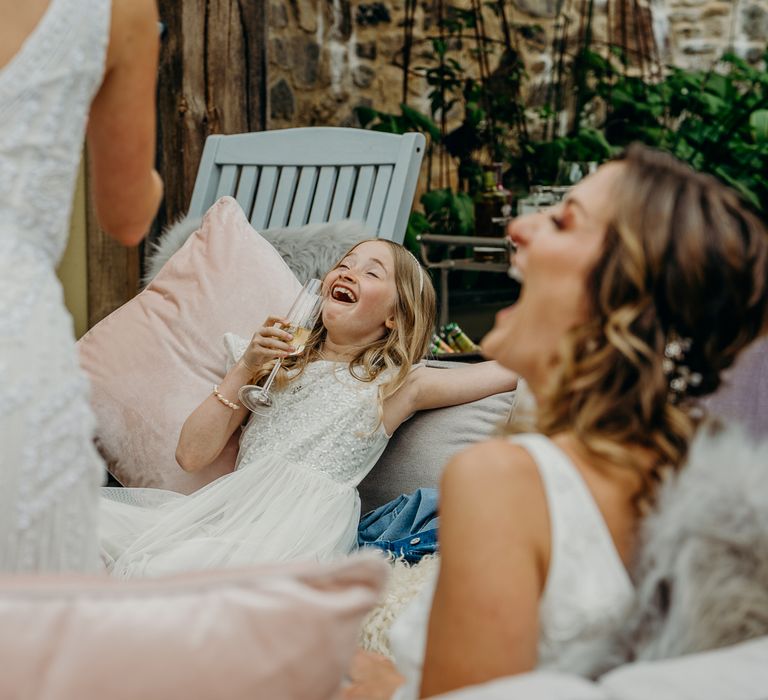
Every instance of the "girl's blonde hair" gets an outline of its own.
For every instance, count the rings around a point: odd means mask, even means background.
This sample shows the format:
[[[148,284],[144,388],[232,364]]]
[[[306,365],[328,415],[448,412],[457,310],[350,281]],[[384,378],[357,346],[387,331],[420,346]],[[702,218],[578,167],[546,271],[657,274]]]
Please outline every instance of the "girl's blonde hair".
[[[434,288],[428,275],[421,267],[414,256],[401,245],[385,239],[367,239],[387,244],[394,260],[394,278],[396,289],[396,299],[394,311],[394,327],[381,338],[364,347],[349,361],[349,373],[362,382],[373,382],[385,371],[391,376],[381,387],[379,396],[381,402],[396,392],[403,384],[412,366],[426,355],[433,331],[436,311],[436,300]],[[284,358],[275,382],[278,387],[289,381],[289,371],[291,371],[290,381],[300,376],[309,363],[322,357],[321,349],[327,332],[320,318],[306,343],[304,353]],[[259,383],[269,372],[273,363],[268,363],[255,376],[255,381]],[[368,241],[361,241],[346,252],[337,262],[333,270],[362,243]]]
[[[722,371],[731,365],[739,352],[767,328],[768,235],[761,221],[743,205],[736,193],[708,175],[696,172],[670,155],[635,144],[619,160],[624,165],[614,188],[615,213],[608,227],[600,255],[587,280],[588,320],[571,331],[562,344],[559,362],[540,398],[536,427],[547,436],[571,431],[591,455],[637,470],[644,481],[637,502],[649,500],[664,468],[680,468],[698,422],[690,400],[713,392],[719,386]],[[663,366],[666,343],[675,335],[692,340],[682,364],[702,376],[699,386],[688,386],[687,402],[670,402],[670,383]],[[641,468],[638,446],[654,456],[653,469]]]

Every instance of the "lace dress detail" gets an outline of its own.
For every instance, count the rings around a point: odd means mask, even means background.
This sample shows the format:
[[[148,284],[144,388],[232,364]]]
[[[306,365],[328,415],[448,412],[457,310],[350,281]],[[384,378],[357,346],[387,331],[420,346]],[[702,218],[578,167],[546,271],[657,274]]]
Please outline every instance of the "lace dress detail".
[[[352,376],[346,363],[319,361],[310,363],[302,374],[271,394],[274,404],[266,415],[253,414],[241,435],[236,470],[189,496],[153,489],[103,489],[101,529],[102,550],[114,575],[125,577],[160,574],[190,569],[245,565],[256,562],[301,558],[325,559],[351,552],[356,546],[360,504],[356,487],[380,457],[389,439],[378,419],[378,390],[383,377],[374,382],[363,382]],[[240,356],[247,342],[228,334],[226,344],[233,360]]]
[[[91,570],[99,565],[96,534],[97,492],[104,469],[92,443],[94,420],[89,407],[87,382],[79,367],[72,327],[55,270],[66,244],[74,189],[89,105],[102,80],[109,32],[111,0],[52,0],[43,16],[12,60],[0,70],[0,571]]]
[[[626,615],[634,598],[634,588],[616,549],[604,519],[581,475],[565,453],[546,437],[538,434],[525,434],[510,438],[529,452],[537,464],[547,498],[551,531],[551,555],[545,590],[539,604],[539,625],[538,668],[592,676],[607,655],[614,633]],[[422,666],[426,645],[427,624],[437,578],[436,574],[395,622],[390,633],[390,642],[398,668],[406,678],[406,683],[395,695],[396,700],[412,700],[418,697]]]

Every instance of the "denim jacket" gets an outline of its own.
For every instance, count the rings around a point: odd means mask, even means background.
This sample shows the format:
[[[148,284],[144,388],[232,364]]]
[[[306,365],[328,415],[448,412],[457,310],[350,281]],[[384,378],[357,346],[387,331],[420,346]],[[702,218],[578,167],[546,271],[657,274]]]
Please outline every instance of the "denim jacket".
[[[413,563],[419,561],[425,554],[432,554],[438,551],[438,531],[439,519],[437,515],[438,493],[435,488],[421,488],[410,494],[401,496],[364,515],[358,527],[358,546],[363,547],[375,547],[392,553],[397,557],[401,556],[407,561]]]

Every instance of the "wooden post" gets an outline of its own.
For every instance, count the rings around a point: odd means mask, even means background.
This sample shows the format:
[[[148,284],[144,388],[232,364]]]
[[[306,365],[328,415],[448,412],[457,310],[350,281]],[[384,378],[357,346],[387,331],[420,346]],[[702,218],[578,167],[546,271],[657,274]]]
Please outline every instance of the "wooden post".
[[[165,184],[165,198],[150,234],[150,241],[168,223],[184,215],[188,207],[205,139],[210,134],[255,131],[266,129],[266,96],[267,92],[266,33],[267,21],[266,0],[158,0],[160,19],[166,27],[161,47],[158,86],[158,143],[157,166]],[[88,283],[89,327],[137,294],[143,248],[128,250],[115,243],[98,229],[92,206],[88,207]]]
[[[266,35],[267,17],[265,0],[249,0],[242,2],[231,0],[159,0],[160,16],[166,27],[161,56],[158,97],[158,115],[159,131],[158,166],[166,186],[165,204],[158,218],[157,229],[186,213],[205,139],[209,134],[234,133],[263,130],[266,126]]]

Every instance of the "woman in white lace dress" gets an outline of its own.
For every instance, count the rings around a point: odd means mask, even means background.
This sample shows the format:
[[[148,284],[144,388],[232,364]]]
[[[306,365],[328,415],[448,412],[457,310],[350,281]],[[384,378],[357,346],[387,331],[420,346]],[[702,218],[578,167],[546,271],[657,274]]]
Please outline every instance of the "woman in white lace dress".
[[[517,248],[512,265],[524,285],[518,303],[498,314],[495,326],[481,344],[485,353],[522,375],[538,401],[537,432],[484,442],[455,457],[446,467],[441,484],[441,565],[438,579],[397,620],[389,637],[401,677],[382,656],[359,654],[347,698],[385,698],[400,684],[397,700],[429,696],[538,667],[590,675],[599,671],[610,639],[632,601],[633,589],[628,571],[641,514],[666,470],[681,468],[700,418],[695,401],[719,387],[721,373],[747,344],[766,330],[768,307],[768,235],[758,217],[746,209],[736,193],[661,152],[634,145],[625,156],[575,186],[564,202],[549,210],[518,218],[508,231]]]
[[[182,428],[176,458],[184,469],[197,470],[211,463],[246,419],[235,470],[189,496],[154,489],[104,489],[101,543],[113,574],[126,577],[160,574],[178,570],[237,565],[301,557],[322,559],[349,553],[355,546],[361,505],[356,488],[376,462],[393,432],[416,411],[461,403],[513,388],[517,376],[492,361],[450,370],[415,365],[426,353],[434,325],[435,295],[430,281],[412,254],[389,240],[368,240],[357,245],[325,276],[323,313],[302,354],[289,358],[291,335],[279,327],[284,319],[270,318],[250,341],[229,336],[225,339],[233,362],[221,384],[189,417]],[[273,405],[266,414],[250,414],[237,403],[238,390],[253,377],[264,378],[276,357],[284,358],[284,371],[272,391]]]
[[[153,0],[0,0],[0,571],[92,570],[99,565],[96,525],[98,485],[105,471],[92,443],[92,420],[86,382],[78,366],[71,319],[65,308],[55,269],[66,245],[74,187],[87,124],[93,196],[101,226],[120,242],[135,246],[145,234],[160,200],[162,187],[154,169],[154,97],[157,60],[157,16]]]

